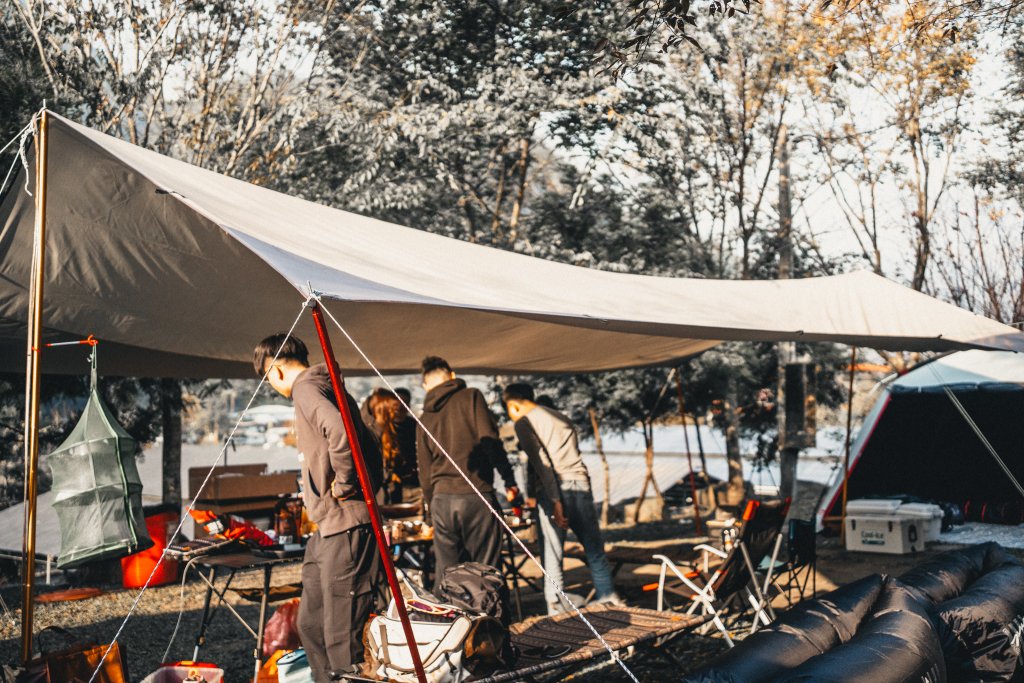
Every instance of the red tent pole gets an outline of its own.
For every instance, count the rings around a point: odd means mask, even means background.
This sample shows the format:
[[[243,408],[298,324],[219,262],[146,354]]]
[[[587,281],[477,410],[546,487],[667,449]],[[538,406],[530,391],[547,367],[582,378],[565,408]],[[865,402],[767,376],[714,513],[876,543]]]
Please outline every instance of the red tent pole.
[[[370,513],[371,523],[387,578],[410,650],[417,677],[420,683],[426,683],[426,677],[407,612],[388,544],[384,534],[382,521],[358,437],[354,419],[347,400],[342,379],[340,375],[329,336],[325,327],[320,305],[315,303],[310,308],[328,370],[337,405],[343,421],[354,464],[357,472],[364,498]]]

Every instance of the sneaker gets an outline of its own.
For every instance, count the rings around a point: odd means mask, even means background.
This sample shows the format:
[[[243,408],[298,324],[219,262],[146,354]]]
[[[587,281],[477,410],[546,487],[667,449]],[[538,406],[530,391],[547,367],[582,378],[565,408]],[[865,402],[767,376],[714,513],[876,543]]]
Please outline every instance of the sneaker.
[[[625,607],[627,606],[625,602],[617,593],[614,592],[609,595],[593,599],[593,604],[599,604],[617,607]]]
[[[586,598],[582,595],[566,592],[566,596],[572,604],[572,606],[566,605],[564,601],[560,598],[557,602],[548,604],[548,614],[549,616],[576,611],[572,608],[578,608],[582,606],[586,603]]]

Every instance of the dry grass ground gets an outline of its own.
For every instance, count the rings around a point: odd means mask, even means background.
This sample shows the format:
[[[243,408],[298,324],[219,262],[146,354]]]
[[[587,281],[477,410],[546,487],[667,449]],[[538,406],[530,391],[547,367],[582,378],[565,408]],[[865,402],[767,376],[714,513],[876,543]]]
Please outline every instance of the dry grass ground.
[[[178,615],[179,607],[183,607],[181,624],[170,652],[170,659],[191,659],[205,589],[201,581],[191,577],[186,583],[149,589],[121,637],[128,655],[130,681],[138,681],[156,667],[170,641]],[[106,643],[115,634],[138,592],[108,585],[104,595],[83,601],[37,605],[36,630],[57,624],[87,639]],[[897,575],[934,554],[950,547],[935,545],[924,552],[903,556],[851,553],[844,550],[836,539],[824,538],[819,541],[818,591],[823,592],[875,572]],[[217,663],[228,671],[228,683],[250,681],[252,669],[252,639],[230,614],[223,610],[213,622],[199,658]],[[638,525],[614,524],[606,532],[608,542],[625,542],[653,549],[667,543],[693,542],[693,529],[687,521]],[[0,594],[10,611],[0,615],[0,663],[16,662],[19,649],[19,588],[14,584],[0,589]],[[643,586],[657,580],[658,566],[653,564],[624,569],[617,579],[622,595],[630,605],[654,608],[655,593],[642,591]],[[713,637],[685,636],[676,640],[671,650],[687,671],[700,665],[724,649],[723,640]],[[661,683],[668,676],[677,681],[681,669],[662,660],[633,658],[628,664],[642,682]],[[586,594],[590,586],[589,572],[580,561],[566,561],[566,584],[571,592]],[[526,615],[542,613],[545,604],[542,595],[532,588],[524,587],[521,594]],[[229,593],[229,602],[252,624],[258,617],[258,607]],[[588,682],[629,680],[621,671],[607,669],[578,677]],[[274,584],[299,581],[298,563],[276,569]],[[238,575],[233,586],[257,587],[261,577],[252,572]],[[525,575],[537,579],[539,571],[528,563],[523,569]]]

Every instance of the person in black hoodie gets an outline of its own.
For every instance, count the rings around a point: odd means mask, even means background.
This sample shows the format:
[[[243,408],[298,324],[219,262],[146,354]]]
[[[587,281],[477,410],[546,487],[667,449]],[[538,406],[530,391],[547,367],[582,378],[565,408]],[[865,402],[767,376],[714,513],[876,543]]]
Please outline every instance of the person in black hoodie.
[[[374,540],[369,513],[357,475],[348,438],[325,364],[309,366],[307,348],[301,340],[281,334],[265,338],[254,351],[254,368],[279,394],[292,399],[295,407],[295,433],[301,460],[304,504],[310,519],[319,527],[307,542],[301,573],[303,589],[297,624],[315,682],[328,681],[342,673],[358,673],[364,660],[363,629],[373,606],[373,596],[383,582],[381,562]],[[360,419],[354,423],[374,491],[380,488],[383,475],[382,458],[375,439]],[[352,415],[359,413],[358,404],[345,392]]]
[[[462,562],[475,561],[500,569],[500,552],[503,535],[501,525],[466,480],[488,499],[494,510],[498,509],[494,494],[494,469],[498,470],[505,484],[508,501],[518,498],[514,475],[500,440],[494,419],[481,392],[467,387],[464,381],[457,378],[445,359],[430,355],[422,363],[423,386],[427,393],[421,418],[422,426],[417,429],[417,457],[424,504],[424,517],[434,526],[435,583],[441,583],[446,568]],[[438,443],[445,449],[451,460],[438,447]],[[424,428],[435,438],[430,438]]]

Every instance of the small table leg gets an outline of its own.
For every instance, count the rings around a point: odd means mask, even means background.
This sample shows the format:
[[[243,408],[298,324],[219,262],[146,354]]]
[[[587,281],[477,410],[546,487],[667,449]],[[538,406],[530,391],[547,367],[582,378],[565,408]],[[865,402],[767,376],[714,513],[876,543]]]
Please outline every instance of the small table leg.
[[[267,607],[269,600],[272,565],[265,565],[263,569],[264,573],[263,590],[260,606],[259,618],[254,656],[255,660],[254,681],[258,679],[261,666],[261,660],[266,618]]]
[[[213,582],[216,569],[211,567],[208,577],[206,595],[205,593],[203,612],[199,632],[197,636],[192,657],[192,661],[199,661],[199,649],[205,642],[205,635],[209,620],[210,605],[213,592]]]
[[[508,565],[512,580],[515,603],[517,614],[517,621],[523,621],[523,614],[519,581],[519,576],[518,569],[515,562],[514,544],[510,534],[506,533],[506,540],[509,557]]]

